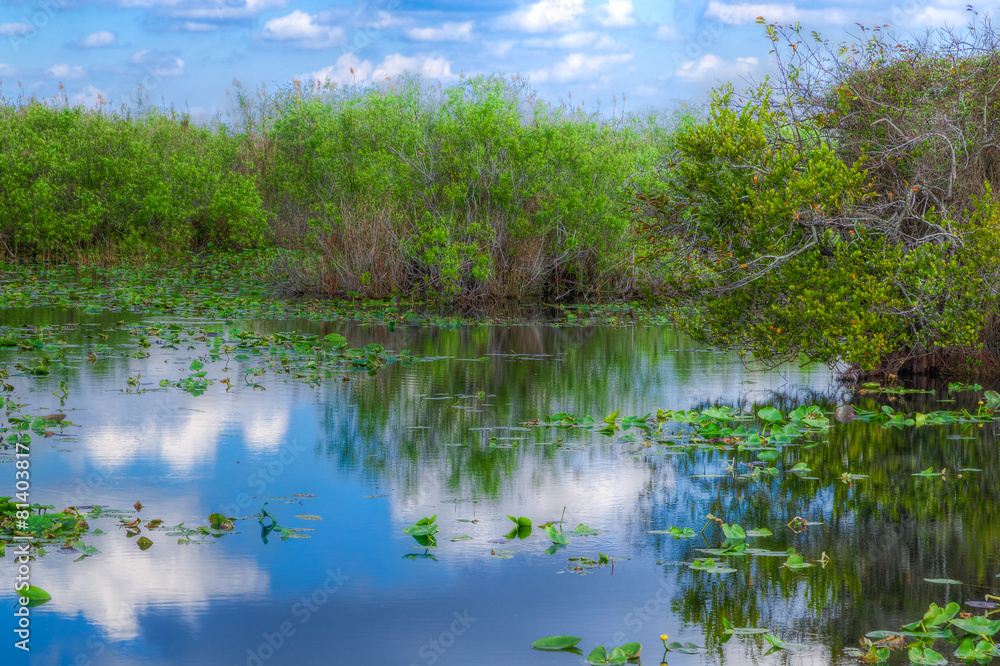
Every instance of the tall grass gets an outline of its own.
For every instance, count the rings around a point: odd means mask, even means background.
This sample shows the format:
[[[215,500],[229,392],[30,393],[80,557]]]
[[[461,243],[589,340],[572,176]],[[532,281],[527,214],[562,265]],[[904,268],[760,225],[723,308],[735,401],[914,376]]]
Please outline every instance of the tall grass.
[[[158,249],[235,248],[273,244],[284,249],[275,274],[294,289],[383,296],[422,289],[448,297],[493,298],[582,298],[633,293],[639,286],[632,223],[634,190],[650,192],[656,189],[672,139],[668,126],[655,116],[600,115],[543,102],[520,77],[491,76],[462,79],[451,87],[432,87],[413,77],[363,87],[291,86],[274,94],[236,89],[236,109],[227,123],[197,128],[184,115],[158,109],[137,118],[32,100],[0,106],[0,239],[7,254],[29,258],[65,258],[96,250],[131,253]]]

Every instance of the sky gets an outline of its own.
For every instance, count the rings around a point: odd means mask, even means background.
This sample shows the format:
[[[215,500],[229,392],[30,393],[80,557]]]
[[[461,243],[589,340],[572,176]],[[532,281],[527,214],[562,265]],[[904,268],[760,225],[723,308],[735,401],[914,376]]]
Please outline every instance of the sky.
[[[589,111],[668,109],[680,102],[702,103],[709,89],[725,81],[759,80],[771,69],[770,44],[755,17],[782,23],[797,21],[837,43],[858,26],[888,25],[899,34],[921,34],[928,28],[965,26],[970,17],[965,0],[901,0],[880,3],[862,0],[738,3],[728,0],[485,0],[478,2],[431,0],[31,0],[0,2],[0,94],[9,99],[66,95],[70,103],[94,106],[102,99],[116,108],[141,96],[154,105],[172,106],[202,119],[228,111],[235,80],[247,89],[275,89],[297,79],[359,84],[413,72],[447,85],[467,76],[500,72],[525,76],[544,100],[585,102]],[[976,3],[975,10],[996,15],[1000,0]]]

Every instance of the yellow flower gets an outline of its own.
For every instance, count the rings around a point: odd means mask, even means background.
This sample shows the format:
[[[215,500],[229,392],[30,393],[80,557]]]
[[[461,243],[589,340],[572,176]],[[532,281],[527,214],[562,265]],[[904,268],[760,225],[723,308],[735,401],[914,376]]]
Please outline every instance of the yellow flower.
[[[661,641],[667,641],[669,638],[670,637],[666,634],[662,634],[660,637]]]

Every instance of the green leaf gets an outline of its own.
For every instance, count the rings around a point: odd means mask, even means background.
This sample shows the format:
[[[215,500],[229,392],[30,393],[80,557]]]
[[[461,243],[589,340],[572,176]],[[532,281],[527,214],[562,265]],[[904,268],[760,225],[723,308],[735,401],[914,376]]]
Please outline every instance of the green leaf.
[[[722,529],[726,538],[736,540],[741,540],[746,538],[746,534],[744,530],[741,526],[734,524],[731,525],[727,524],[722,524]]]
[[[699,654],[702,650],[702,648],[692,643],[688,642],[683,643],[677,642],[670,642],[666,647],[667,650],[671,652],[675,652],[683,654]]]
[[[139,538],[136,542],[140,550],[144,551],[150,548],[154,544],[151,540],[144,536]]]
[[[606,650],[603,646],[596,646],[586,658],[586,663],[596,665],[602,665],[607,663],[608,657]]]
[[[924,581],[933,583],[942,584],[963,584],[962,582],[957,580],[951,579],[925,578]]]
[[[809,646],[801,644],[788,642],[784,641],[769,633],[765,633],[763,638],[776,648],[789,651],[804,650],[809,649]]]
[[[533,648],[541,650],[561,650],[572,647],[578,644],[583,639],[577,637],[562,635],[557,635],[536,640],[532,644]]]
[[[976,616],[968,619],[951,619],[951,624],[969,633],[976,634],[983,637],[991,636],[1000,631],[1000,620],[990,620],[983,616]]]
[[[564,545],[569,543],[569,538],[556,530],[554,526],[549,525],[544,528],[546,533],[553,543],[557,544]]]
[[[948,664],[948,660],[940,654],[929,648],[912,647],[909,651],[909,658],[911,663],[935,666],[944,666]]]
[[[189,369],[193,371],[197,371],[201,370],[204,366],[204,364],[196,359],[192,361]]]
[[[772,407],[766,407],[758,410],[757,416],[761,419],[772,423],[784,420],[782,413],[779,410]]]
[[[782,565],[790,569],[800,569],[812,567],[814,566],[814,564],[805,562],[803,556],[793,552]]]
[[[42,588],[34,586],[29,586],[26,588],[15,592],[17,595],[38,603],[43,603],[51,599],[51,595]]]

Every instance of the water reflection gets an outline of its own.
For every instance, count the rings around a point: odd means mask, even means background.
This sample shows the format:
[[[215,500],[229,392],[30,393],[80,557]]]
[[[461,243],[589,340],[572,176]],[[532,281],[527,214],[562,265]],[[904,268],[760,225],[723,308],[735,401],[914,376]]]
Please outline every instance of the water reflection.
[[[217,383],[201,397],[159,387],[160,379],[177,380],[206,348],[166,350],[154,339],[147,358],[134,358],[142,322],[130,320],[99,342],[83,337],[99,329],[85,321],[56,334],[79,345],[49,377],[8,379],[32,415],[63,408],[78,425],[32,449],[35,501],[129,507],[139,498],[144,517],[199,526],[211,511],[248,517],[266,506],[282,525],[315,528],[308,539],[262,541],[255,518],[239,522],[239,532],[206,545],[181,545],[159,532],[147,552],[113,530],[93,541],[102,554],[77,563],[55,552],[33,564],[33,574],[55,597],[39,610],[38,663],[70,663],[80,653],[100,663],[246,663],[285,620],[295,629],[269,663],[570,663],[568,656],[536,653],[526,647],[537,637],[563,632],[585,637],[582,648],[640,640],[648,660],[657,659],[660,633],[706,646],[703,657],[670,657],[680,663],[748,663],[768,647],[754,638],[723,641],[722,617],[739,626],[767,626],[783,638],[812,645],[811,651],[784,656],[790,663],[831,663],[864,632],[916,619],[930,601],[941,603],[995,589],[998,565],[998,461],[995,429],[958,426],[897,430],[851,422],[784,451],[781,464],[806,463],[817,480],[786,474],[747,481],[726,472],[730,461],[748,462],[753,454],[644,445],[640,434],[619,433],[614,439],[584,431],[522,426],[526,421],[560,411],[600,418],[620,408],[625,415],[729,403],[751,411],[759,400],[787,406],[829,398],[826,409],[845,397],[870,410],[886,400],[844,392],[825,369],[791,367],[782,373],[756,372],[734,356],[701,349],[669,329],[648,327],[612,329],[531,327],[383,328],[301,321],[244,323],[259,331],[341,332],[354,346],[370,342],[443,360],[388,367],[376,375],[332,371],[315,387],[273,369],[259,379],[264,391],[247,386],[243,361],[208,364],[210,379],[231,378],[232,391]],[[710,512],[732,522],[775,532],[758,545],[775,551],[793,547],[812,561],[827,553],[830,563],[801,571],[784,570],[780,557],[734,557],[735,574],[712,575],[673,563],[704,556],[696,548],[718,545],[722,537],[709,529],[705,540],[677,541],[652,531],[676,525],[700,530]],[[600,529],[552,555],[545,535],[507,542],[508,514]],[[402,528],[436,513],[440,527],[436,561],[402,559],[421,550]],[[616,566],[580,576],[567,570],[567,557],[594,557],[600,552],[616,557]],[[953,409],[929,396],[907,396],[892,403],[897,410]],[[430,646],[465,612],[476,619],[443,651]],[[344,581],[302,621],[301,610],[337,571]],[[797,534],[784,525],[795,515],[821,523]],[[945,480],[910,476],[927,467],[950,469]],[[63,407],[50,393],[66,380],[71,395]],[[971,584],[962,588],[923,582],[941,576]],[[95,635],[107,643],[99,658],[87,639]],[[845,471],[868,476],[848,484],[839,479]],[[140,375],[138,393],[128,393],[127,378]],[[13,580],[8,555],[0,585]],[[11,368],[13,352],[0,352],[0,362]],[[511,560],[492,556],[513,549]],[[52,313],[47,323],[66,324]]]

